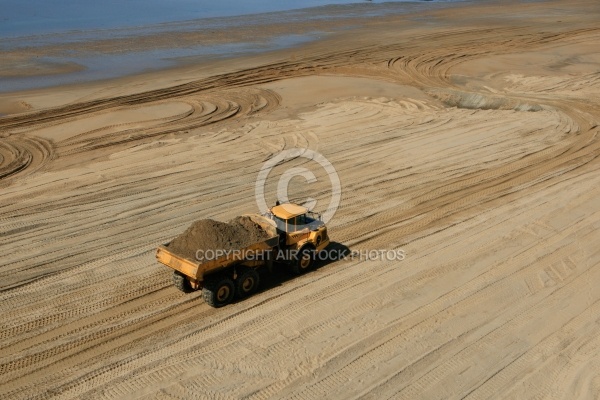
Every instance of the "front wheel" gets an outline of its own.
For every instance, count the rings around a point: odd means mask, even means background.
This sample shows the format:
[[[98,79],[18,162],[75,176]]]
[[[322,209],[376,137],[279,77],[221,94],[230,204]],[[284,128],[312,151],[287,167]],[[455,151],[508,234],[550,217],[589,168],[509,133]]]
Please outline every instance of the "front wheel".
[[[226,277],[211,279],[207,280],[202,291],[203,298],[208,305],[217,308],[227,305],[233,300],[235,293],[234,284],[232,280]]]
[[[295,274],[299,275],[304,273],[311,269],[313,265],[314,261],[314,254],[315,252],[313,248],[309,247],[303,247],[300,251],[292,266],[292,270]]]

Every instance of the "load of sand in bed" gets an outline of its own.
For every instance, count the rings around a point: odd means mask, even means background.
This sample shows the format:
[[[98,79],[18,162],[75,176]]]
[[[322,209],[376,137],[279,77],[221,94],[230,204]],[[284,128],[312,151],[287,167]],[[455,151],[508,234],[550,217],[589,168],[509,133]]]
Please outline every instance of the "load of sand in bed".
[[[244,216],[239,216],[226,223],[209,219],[197,220],[181,234],[171,241],[168,247],[171,252],[189,259],[196,259],[196,255],[199,250],[205,253],[209,250],[213,251],[222,250],[226,251],[231,250],[242,249],[255,243],[263,241],[269,238],[269,234],[263,230],[261,226],[252,221],[250,217]]]

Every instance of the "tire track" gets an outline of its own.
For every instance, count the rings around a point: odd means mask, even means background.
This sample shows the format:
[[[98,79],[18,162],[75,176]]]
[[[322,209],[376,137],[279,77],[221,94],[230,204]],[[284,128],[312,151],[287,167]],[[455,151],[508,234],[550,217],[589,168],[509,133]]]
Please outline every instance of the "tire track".
[[[24,135],[16,134],[0,139],[0,184],[4,185],[18,177],[21,178],[40,169],[49,161],[54,157],[54,147],[49,141],[36,137],[31,137]]]

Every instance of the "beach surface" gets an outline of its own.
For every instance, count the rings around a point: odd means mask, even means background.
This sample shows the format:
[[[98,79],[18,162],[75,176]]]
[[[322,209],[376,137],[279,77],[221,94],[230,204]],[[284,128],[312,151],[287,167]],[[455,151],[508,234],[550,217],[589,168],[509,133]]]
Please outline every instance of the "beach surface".
[[[600,8],[596,0],[461,2],[438,7],[410,6],[403,13],[269,26],[253,32],[271,37],[330,30],[306,43],[233,57],[181,59],[171,68],[115,78],[0,93],[0,393],[0,399],[190,398],[475,399],[596,399],[600,397],[600,159]],[[359,256],[317,262],[315,270],[297,277],[281,270],[262,275],[261,291],[249,298],[216,310],[204,303],[201,292],[181,293],[172,284],[171,270],[155,261],[155,249],[183,232],[193,221],[209,218],[222,221],[259,210],[255,194],[257,175],[266,162],[295,147],[325,156],[339,178],[340,205],[328,224],[332,250],[349,249]],[[292,169],[310,169],[316,179],[293,178],[287,192],[291,200],[316,199],[315,210],[324,212],[333,196],[331,179],[316,162],[298,156],[275,166],[264,187],[266,203],[276,203],[277,177]],[[77,72],[82,65],[34,61],[58,55],[65,48],[47,43],[39,47],[7,49],[0,74],[10,80]],[[177,33],[140,35],[124,53],[169,48],[171,39],[184,46],[208,34],[188,30]],[[74,51],[112,51],[124,45],[123,39],[76,43]],[[253,33],[242,26],[233,36],[212,36],[226,45]]]

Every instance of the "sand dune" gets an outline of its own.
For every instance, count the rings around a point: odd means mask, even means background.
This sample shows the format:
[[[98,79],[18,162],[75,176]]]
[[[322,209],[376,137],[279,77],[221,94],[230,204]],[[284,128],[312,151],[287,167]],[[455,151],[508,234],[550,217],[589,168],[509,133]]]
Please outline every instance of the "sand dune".
[[[421,24],[410,16],[394,17],[297,49],[203,67],[192,67],[108,83],[9,95],[8,101],[23,101],[34,107],[0,117],[0,311],[0,398],[378,398],[511,398],[594,399],[600,397],[600,251],[600,177],[599,173],[600,63],[598,8],[593,1],[522,4],[522,16],[489,2],[425,14],[434,24]],[[297,147],[318,151],[334,165],[342,184],[340,207],[328,227],[332,240],[353,250],[405,250],[404,261],[349,259],[328,263],[299,278],[281,272],[264,279],[262,292],[219,310],[204,304],[200,293],[182,294],[172,286],[169,270],[154,260],[154,249],[183,231],[194,220],[208,217],[225,221],[256,208],[253,185],[263,163],[278,152]],[[330,202],[329,181],[316,170],[317,182],[290,188],[290,198],[316,197],[322,209]],[[311,163],[298,159],[276,166],[274,173]],[[274,202],[275,180],[267,184],[268,201]]]

